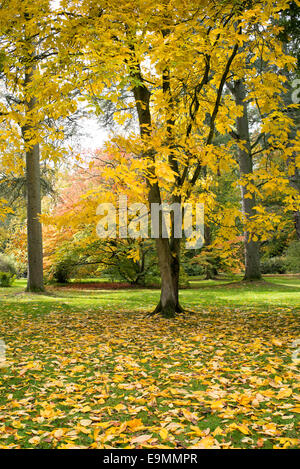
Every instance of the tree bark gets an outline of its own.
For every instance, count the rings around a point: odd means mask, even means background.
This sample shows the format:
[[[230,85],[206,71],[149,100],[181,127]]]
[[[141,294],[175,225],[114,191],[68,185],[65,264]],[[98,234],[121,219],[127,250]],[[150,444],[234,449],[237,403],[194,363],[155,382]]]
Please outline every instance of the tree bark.
[[[208,223],[205,223],[204,228],[204,245],[208,251],[210,250],[209,246],[210,246],[212,241],[211,236],[211,229]],[[213,266],[208,264],[205,268],[205,279],[208,280],[214,280],[218,274],[218,273],[217,269]]]
[[[160,313],[163,317],[171,318],[175,317],[176,313],[183,311],[179,303],[179,284],[180,262],[180,250],[181,240],[173,237],[171,232],[171,240],[162,237],[162,230],[160,226],[159,237],[155,240],[161,279],[161,290],[160,301],[152,314]],[[133,89],[139,121],[141,138],[146,140],[150,137],[151,131],[150,93],[143,81],[141,74],[140,66],[138,64],[131,69],[131,75],[134,81],[139,83]],[[148,197],[149,207],[153,203],[161,204],[161,195],[159,185],[156,179],[155,170],[155,150],[149,149],[146,156],[149,158],[150,164],[148,169],[152,176],[154,181],[147,179],[148,189]]]
[[[283,96],[286,107],[287,116],[294,121],[294,125],[289,134],[287,143],[287,147],[291,147],[290,141],[292,141],[296,138],[300,125],[300,114],[298,109],[292,108],[288,106],[295,104],[292,97],[293,89],[291,86],[291,84],[296,77],[295,71],[291,72],[286,68],[282,71],[285,76],[287,80],[286,85],[286,90]],[[300,175],[299,170],[296,163],[296,159],[297,155],[295,150],[287,160],[287,167],[288,177],[290,185],[294,190],[300,194]],[[293,214],[295,230],[297,240],[300,240],[300,209],[296,209]],[[283,48],[285,53],[288,54],[289,52],[287,43],[283,42]],[[299,63],[298,66],[299,69]]]
[[[42,227],[39,218],[41,211],[41,196],[40,173],[40,148],[38,143],[32,144],[31,141],[35,131],[34,127],[30,122],[32,119],[32,115],[37,103],[36,98],[30,96],[26,102],[26,111],[27,123],[22,129],[22,133],[25,146],[26,160],[26,182],[27,204],[27,232],[28,272],[27,291],[32,292],[44,291],[43,276],[43,256],[42,233]],[[32,80],[33,70],[32,65],[25,70],[25,75],[24,85],[27,89]]]
[[[300,195],[300,174],[296,162],[297,155],[295,151],[291,155],[287,160],[287,168],[289,183],[292,188]],[[288,115],[294,122],[295,126],[291,131],[288,138],[287,147],[291,146],[290,141],[293,141],[296,137],[297,133],[297,129],[299,129],[299,113],[293,109],[288,111]],[[300,241],[300,209],[294,211],[293,215],[296,237]],[[287,106],[292,104],[291,93],[287,93],[285,97],[285,101]]]
[[[157,306],[153,312],[153,314],[159,313],[163,316],[169,318],[175,317],[176,313],[182,312],[183,310],[179,302],[179,285],[180,263],[180,255],[181,239],[173,237],[173,225],[171,229],[170,239],[162,237],[162,224],[161,222],[159,237],[155,240],[161,279],[161,291],[160,300]],[[156,203],[161,204],[161,200],[159,188],[157,183],[154,183],[149,191],[149,204]]]
[[[211,250],[210,246],[212,242],[212,238],[211,227],[208,221],[204,225],[204,244],[205,248],[209,251],[211,251]],[[214,280],[218,274],[217,268],[211,265],[207,265],[205,268],[205,279],[208,280]],[[205,165],[203,168],[203,175],[206,179],[207,177],[207,168]]]
[[[292,173],[293,174],[289,176],[289,180],[290,186],[294,189],[299,193],[300,193],[300,176],[299,171],[296,165],[296,155],[294,152],[291,157],[288,160],[287,164],[288,168]],[[297,240],[300,240],[300,210],[295,210],[293,214],[294,216],[294,223]]]
[[[247,103],[245,102],[246,96],[246,90],[243,80],[238,80],[230,89],[235,99],[236,104],[243,107],[243,115],[237,118],[237,138],[245,143],[244,149],[239,148],[238,152],[240,175],[243,177],[253,173],[253,163],[251,151],[251,146],[248,115]],[[261,279],[260,263],[259,242],[252,240],[249,231],[245,227],[244,236],[245,268],[244,280],[252,281]],[[242,208],[246,221],[251,219],[256,213],[254,208],[256,204],[255,195],[248,191],[248,189],[243,185],[241,186],[242,202]]]

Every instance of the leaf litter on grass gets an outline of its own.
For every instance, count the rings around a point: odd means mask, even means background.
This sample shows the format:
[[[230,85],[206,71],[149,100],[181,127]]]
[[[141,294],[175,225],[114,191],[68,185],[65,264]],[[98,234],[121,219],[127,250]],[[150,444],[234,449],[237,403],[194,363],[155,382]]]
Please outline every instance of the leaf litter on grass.
[[[48,313],[39,314],[38,304],[34,313],[24,312],[21,305],[13,310],[7,305],[0,324],[0,336],[7,345],[8,367],[0,370],[0,448],[270,448],[299,448],[298,438],[300,405],[298,364],[292,357],[292,345],[299,333],[296,312],[288,308],[276,308],[272,312],[238,308],[210,308],[169,321],[158,317],[148,318],[138,313],[122,311],[100,311],[92,308],[84,311],[51,305]]]

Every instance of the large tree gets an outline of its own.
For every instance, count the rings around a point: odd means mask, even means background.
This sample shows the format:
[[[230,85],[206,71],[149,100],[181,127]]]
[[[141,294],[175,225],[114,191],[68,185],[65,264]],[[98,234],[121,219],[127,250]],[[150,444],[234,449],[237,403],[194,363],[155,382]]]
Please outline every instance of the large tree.
[[[44,0],[35,3],[29,0],[9,0],[2,2],[0,13],[0,33],[1,37],[0,50],[1,64],[0,75],[1,83],[0,122],[5,129],[0,138],[1,162],[3,172],[9,177],[25,177],[27,208],[28,283],[27,290],[34,292],[44,290],[43,277],[43,251],[41,217],[41,178],[40,161],[56,161],[62,154],[56,142],[65,137],[59,120],[73,112],[75,108],[74,102],[66,97],[69,84],[65,82],[53,58],[57,57],[57,41],[59,29],[59,20],[54,18],[50,0]]]
[[[207,1],[191,2],[167,1],[159,3],[147,0],[131,5],[124,1],[97,2],[92,0],[83,5],[73,2],[65,2],[60,14],[66,18],[66,38],[71,52],[68,57],[77,57],[72,66],[84,69],[82,87],[93,103],[98,96],[117,103],[122,120],[133,118],[127,113],[122,112],[124,103],[118,100],[125,88],[132,93],[132,100],[127,107],[136,107],[140,135],[131,134],[129,140],[122,136],[116,140],[117,146],[132,154],[134,162],[131,173],[119,164],[117,177],[125,179],[133,185],[137,174],[142,174],[147,184],[148,199],[149,205],[165,202],[182,204],[193,199],[194,191],[203,173],[203,168],[207,167],[215,174],[233,162],[232,144],[220,146],[214,144],[215,133],[225,134],[230,132],[235,121],[243,116],[244,108],[243,98],[237,103],[223,92],[228,81],[237,82],[246,76],[251,84],[251,90],[262,109],[266,108],[266,93],[270,99],[269,106],[274,106],[277,112],[279,102],[273,99],[278,90],[276,79],[280,84],[280,77],[273,73],[272,78],[276,83],[269,89],[268,77],[260,81],[247,65],[245,45],[252,43],[253,60],[257,60],[263,54],[264,60],[276,63],[279,68],[290,62],[285,56],[275,35],[270,16],[287,7],[288,1],[255,1],[217,2]],[[170,238],[163,238],[161,231],[156,241],[156,245],[161,277],[161,298],[155,311],[171,317],[182,310],[179,302],[178,287],[181,240],[175,236],[173,225]],[[80,64],[80,53],[84,58]],[[244,146],[244,138],[239,145]]]
[[[242,111],[242,115],[236,118],[236,130],[231,133],[240,144],[238,147],[238,158],[240,174],[241,178],[253,176],[253,168],[254,164],[252,155],[253,151],[253,146],[251,140],[248,112],[247,93],[246,86],[243,79],[239,79],[232,84],[230,83],[227,84],[235,100],[236,105],[241,107]],[[244,236],[245,268],[244,280],[248,280],[252,281],[261,279],[260,263],[259,240],[254,241],[252,235],[247,228],[247,222],[255,215],[256,199],[255,194],[245,185],[241,183],[242,208],[245,219],[244,222],[245,227]]]

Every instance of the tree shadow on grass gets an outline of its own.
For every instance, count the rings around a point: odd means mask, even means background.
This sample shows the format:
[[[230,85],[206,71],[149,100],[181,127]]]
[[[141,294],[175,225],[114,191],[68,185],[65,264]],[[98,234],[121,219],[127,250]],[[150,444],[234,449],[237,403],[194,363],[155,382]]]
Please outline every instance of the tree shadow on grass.
[[[257,281],[247,281],[241,280],[228,283],[224,283],[216,285],[205,285],[201,286],[201,285],[192,286],[191,289],[203,289],[208,290],[221,289],[238,290],[243,289],[247,290],[272,291],[282,290],[300,292],[300,284],[299,287],[292,285],[287,285],[283,283],[278,283],[270,282],[264,279]]]

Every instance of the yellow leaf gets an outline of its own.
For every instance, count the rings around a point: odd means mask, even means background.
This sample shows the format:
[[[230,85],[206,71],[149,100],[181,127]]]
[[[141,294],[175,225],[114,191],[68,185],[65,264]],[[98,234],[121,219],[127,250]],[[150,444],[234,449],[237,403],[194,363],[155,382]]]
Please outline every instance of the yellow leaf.
[[[232,430],[238,430],[242,433],[246,435],[250,434],[251,433],[249,429],[245,424],[241,424],[239,425],[235,423],[233,423],[229,425],[229,429]]]
[[[85,367],[82,365],[77,365],[79,366],[75,366],[72,370],[74,372],[81,372],[85,370]]]
[[[191,421],[189,422],[195,423],[199,420],[198,416],[196,414],[189,411],[185,409],[182,409],[182,412],[186,420]]]
[[[202,430],[201,431],[199,427],[195,426],[192,426],[190,427],[193,432],[194,433],[198,436],[203,437],[205,435],[203,431]]]
[[[79,421],[80,425],[85,426],[83,427],[89,426],[92,422],[91,420],[87,419],[83,419]]]
[[[134,432],[140,430],[144,428],[144,426],[141,420],[142,419],[134,419],[127,422],[126,421],[127,428],[128,426],[130,430]]]
[[[150,435],[143,435],[133,438],[130,443],[133,444],[137,443],[138,444],[142,444],[146,442],[151,439],[152,435],[152,434]]]
[[[272,341],[272,343],[273,345],[281,347],[283,345],[282,341],[281,341],[277,339],[273,338]]]
[[[60,438],[64,435],[64,431],[62,429],[58,429],[53,432],[53,436],[58,439],[59,438]]]
[[[224,406],[224,402],[223,400],[220,400],[212,402],[210,406],[211,406],[211,409],[222,409]]]
[[[208,449],[216,446],[216,441],[213,437],[209,436],[202,438],[199,442],[194,445],[190,447],[191,449],[195,448],[196,449]]]
[[[160,430],[159,433],[159,434],[162,439],[162,440],[166,440],[167,439],[169,435],[167,430],[164,428]]]
[[[125,410],[126,409],[125,405],[121,404],[119,404],[115,406],[114,409],[118,411],[118,412],[122,410]]]
[[[39,436],[36,436],[32,437],[32,438],[28,440],[30,444],[34,444],[35,445],[39,444],[40,440],[40,437]]]
[[[299,413],[300,413],[300,406],[298,407],[294,407],[292,410],[291,408],[292,412]]]
[[[293,389],[287,388],[281,388],[278,394],[277,393],[277,398],[280,399],[285,398],[291,396],[293,391],[291,390]]]
[[[219,426],[213,431],[212,435],[213,433],[213,436],[220,435],[224,434],[223,433],[223,431]]]
[[[90,406],[88,405],[86,406],[85,406],[79,409],[80,411],[80,412],[84,413],[89,412],[92,410]]]

